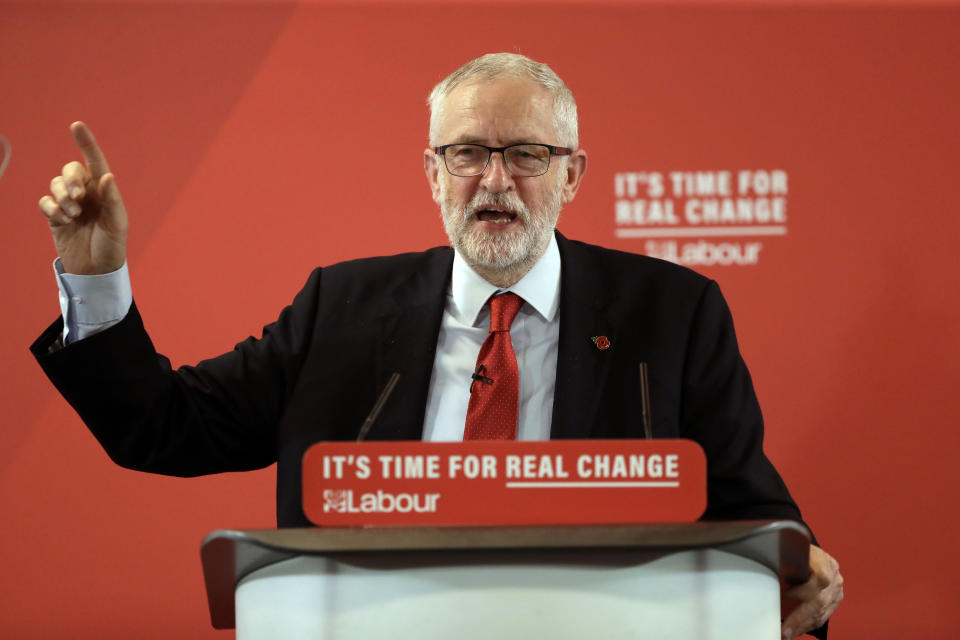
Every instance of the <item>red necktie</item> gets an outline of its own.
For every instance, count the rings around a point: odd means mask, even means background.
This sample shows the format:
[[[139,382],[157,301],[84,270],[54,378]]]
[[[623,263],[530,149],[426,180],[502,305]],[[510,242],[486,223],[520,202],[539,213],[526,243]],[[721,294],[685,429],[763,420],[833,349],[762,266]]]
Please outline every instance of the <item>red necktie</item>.
[[[506,293],[490,299],[490,333],[480,349],[472,384],[465,429],[464,439],[516,439],[518,410],[519,380],[518,366],[510,337],[510,326],[525,300],[512,293]]]

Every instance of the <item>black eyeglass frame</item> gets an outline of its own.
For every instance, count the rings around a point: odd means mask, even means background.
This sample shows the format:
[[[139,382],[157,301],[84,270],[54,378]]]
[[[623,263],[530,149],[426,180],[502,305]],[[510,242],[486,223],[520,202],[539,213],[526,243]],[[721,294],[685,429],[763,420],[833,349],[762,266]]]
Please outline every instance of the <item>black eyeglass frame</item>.
[[[433,151],[444,158],[444,166],[448,173],[456,177],[475,177],[483,174],[488,166],[492,157],[493,153],[500,152],[506,166],[507,164],[505,151],[510,148],[522,146],[537,146],[547,148],[550,152],[548,159],[547,165],[542,173],[528,176],[515,176],[518,177],[538,177],[544,175],[549,171],[551,156],[565,156],[573,154],[573,150],[566,147],[562,147],[541,143],[519,143],[501,147],[492,147],[485,145],[474,143],[454,143],[435,147],[434,146]],[[468,146],[466,145],[484,148],[488,151],[488,156],[486,162],[481,170],[477,173],[467,175],[457,174],[450,170],[447,164],[445,152],[448,148],[458,146]]]

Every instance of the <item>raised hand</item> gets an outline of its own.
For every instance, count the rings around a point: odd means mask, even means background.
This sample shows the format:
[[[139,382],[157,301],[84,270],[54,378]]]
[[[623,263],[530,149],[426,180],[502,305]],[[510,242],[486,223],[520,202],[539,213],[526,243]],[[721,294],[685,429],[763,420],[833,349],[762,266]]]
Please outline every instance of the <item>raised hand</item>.
[[[70,130],[84,157],[85,163],[73,161],[63,166],[62,174],[52,179],[50,185],[51,194],[40,199],[39,205],[50,226],[56,249],[66,271],[73,274],[87,275],[107,273],[120,268],[126,259],[126,243],[128,232],[128,218],[114,176],[110,171],[108,164],[93,135],[82,121],[71,124]]]

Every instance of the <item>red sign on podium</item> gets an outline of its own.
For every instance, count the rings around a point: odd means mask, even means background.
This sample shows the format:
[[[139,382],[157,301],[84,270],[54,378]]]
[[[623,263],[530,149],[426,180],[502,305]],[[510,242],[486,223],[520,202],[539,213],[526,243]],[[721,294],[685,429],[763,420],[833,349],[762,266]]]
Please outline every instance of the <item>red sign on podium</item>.
[[[701,447],[691,440],[599,440],[425,442],[322,442],[309,447],[303,458],[303,508],[310,522],[322,526],[601,524],[695,521],[706,506],[706,461]]]

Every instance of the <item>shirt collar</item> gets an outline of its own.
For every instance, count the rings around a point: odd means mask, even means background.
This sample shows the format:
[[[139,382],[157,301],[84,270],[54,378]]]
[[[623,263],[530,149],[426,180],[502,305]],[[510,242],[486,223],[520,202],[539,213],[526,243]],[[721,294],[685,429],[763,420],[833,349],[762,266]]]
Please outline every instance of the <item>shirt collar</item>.
[[[545,253],[522,279],[507,289],[501,289],[484,279],[473,270],[462,257],[459,252],[455,251],[451,281],[452,309],[453,314],[460,322],[471,326],[475,325],[480,312],[492,294],[510,291],[520,296],[540,315],[548,322],[552,322],[558,312],[560,287],[561,261],[555,235],[551,234],[549,243]]]

